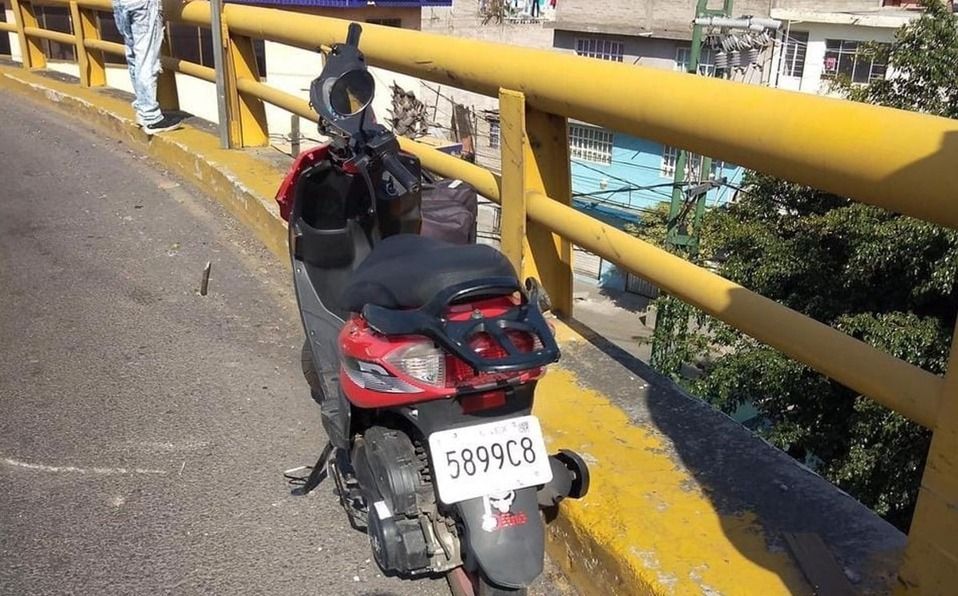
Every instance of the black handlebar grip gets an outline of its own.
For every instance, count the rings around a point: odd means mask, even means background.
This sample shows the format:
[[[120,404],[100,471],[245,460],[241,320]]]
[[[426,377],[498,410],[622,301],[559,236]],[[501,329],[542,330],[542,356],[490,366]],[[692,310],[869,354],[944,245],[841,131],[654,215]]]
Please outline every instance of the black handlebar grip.
[[[348,29],[346,41],[346,45],[358,48],[361,34],[362,30],[361,26],[357,23],[353,22],[348,27]]]
[[[394,153],[385,153],[382,158],[383,167],[396,178],[400,185],[405,188],[408,192],[414,192],[420,190],[421,180],[407,169]]]

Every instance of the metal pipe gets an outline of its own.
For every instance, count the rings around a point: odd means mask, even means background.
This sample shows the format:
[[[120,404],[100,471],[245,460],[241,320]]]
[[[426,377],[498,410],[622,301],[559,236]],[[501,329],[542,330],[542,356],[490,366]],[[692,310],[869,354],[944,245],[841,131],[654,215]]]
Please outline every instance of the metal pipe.
[[[238,78],[236,84],[239,91],[257,98],[315,122],[318,122],[318,115],[313,111],[308,102],[296,96],[251,79],[245,78]]]
[[[76,37],[71,34],[34,27],[24,27],[23,30],[26,36],[44,39],[68,45],[76,45]]]
[[[862,342],[667,252],[540,194],[531,193],[527,200],[527,216],[571,242],[619,265],[631,273],[652,281],[655,285],[851,388],[874,399],[885,406],[926,427],[934,427],[943,382],[942,378],[880,351]]]
[[[112,12],[112,0],[81,0],[77,2],[80,7],[89,8],[105,12]],[[44,3],[69,5],[69,0],[44,0]]]
[[[527,216],[557,234],[661,288],[797,360],[928,428],[934,427],[943,380],[939,377],[905,362],[689,262],[540,194],[535,194],[527,199]],[[501,182],[499,177],[485,169],[408,139],[399,139],[402,149],[418,156],[424,167],[451,178],[460,179],[474,187],[480,195],[499,203]]]
[[[705,26],[734,29],[745,29],[757,31],[761,31],[767,29],[776,30],[780,28],[782,23],[778,20],[752,17],[746,18],[734,18],[719,16],[707,16],[694,18],[693,24],[701,26]]]
[[[209,6],[215,73],[215,80],[218,115],[218,131],[221,148],[230,148],[229,119],[229,107],[227,103],[226,78],[226,46],[223,34],[223,21],[222,17],[223,5],[222,0],[211,0]]]
[[[17,28],[15,23],[0,22],[0,31],[15,33],[17,32]]]
[[[751,24],[755,24],[768,29],[777,30],[782,26],[782,21],[780,20],[762,17],[750,17],[749,20]]]
[[[98,39],[88,39],[90,38],[84,40],[84,46],[88,48],[116,55],[125,56],[125,47],[121,44]]]
[[[366,24],[361,47],[372,65],[495,97],[501,87],[523,91],[530,105],[540,110],[585,121],[714,157],[895,211],[958,228],[958,205],[953,194],[958,182],[958,122],[949,119],[792,92],[556,53]],[[348,21],[303,14],[292,20],[285,11],[230,4],[224,9],[231,31],[312,50],[345,39]],[[204,2],[194,1],[182,8],[184,12]]]
[[[300,116],[291,113],[290,118],[290,152],[293,156],[297,156],[301,152]]]
[[[212,68],[206,67],[199,64],[173,57],[167,56],[162,56],[161,61],[164,69],[182,73],[191,76],[210,82],[215,82],[216,76],[216,71]]]
[[[162,56],[161,61],[164,68],[198,78],[210,82],[215,82],[215,70],[205,66],[178,58],[167,56]],[[84,39],[84,46],[88,48],[116,55],[125,55],[125,49],[123,45],[118,43],[97,39]]]

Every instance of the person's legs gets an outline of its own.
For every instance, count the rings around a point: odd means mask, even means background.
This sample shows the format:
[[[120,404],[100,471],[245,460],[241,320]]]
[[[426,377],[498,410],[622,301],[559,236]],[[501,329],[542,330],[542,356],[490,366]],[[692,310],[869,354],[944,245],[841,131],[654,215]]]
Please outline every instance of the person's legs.
[[[164,29],[161,4],[161,0],[135,0],[126,6],[126,12],[132,39],[132,63],[131,72],[136,100],[134,104],[138,121],[145,126],[158,122],[163,118],[157,98],[157,78],[162,69],[160,61],[160,54]]]
[[[540,0],[532,0],[532,7],[531,16],[535,17],[539,17],[541,13],[540,12]]]
[[[134,42],[129,12],[126,4],[119,0],[114,0],[113,4],[114,14],[114,19],[119,32],[124,40],[125,56],[131,83],[135,93],[136,85],[136,74],[134,52]],[[135,111],[137,108],[137,102],[135,98],[132,104]],[[137,116],[138,122],[142,125],[143,123],[139,121],[139,117]]]

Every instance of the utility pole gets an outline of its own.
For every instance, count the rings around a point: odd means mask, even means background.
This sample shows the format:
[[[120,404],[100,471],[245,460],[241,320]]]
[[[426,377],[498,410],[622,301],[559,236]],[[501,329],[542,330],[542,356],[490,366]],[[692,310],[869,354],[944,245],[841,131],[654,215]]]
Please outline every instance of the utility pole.
[[[705,209],[706,196],[711,187],[709,179],[712,163],[711,158],[703,158],[698,178],[702,183],[686,191],[686,169],[688,168],[690,153],[679,148],[676,159],[666,237],[666,244],[671,250],[685,252],[689,258],[698,255],[699,239],[698,234]],[[684,357],[676,352],[677,341],[688,333],[690,308],[673,296],[668,296],[659,301],[651,352],[650,365],[661,373],[671,376],[678,373]],[[698,75],[701,60],[705,22],[714,17],[730,17],[733,7],[733,0],[724,0],[722,9],[708,9],[708,0],[697,0],[687,72]],[[689,218],[693,201],[695,205],[693,215]]]
[[[687,69],[690,74],[698,74],[707,28],[711,47],[715,48],[713,76],[718,76],[720,69],[727,79],[734,69],[741,67],[748,69],[755,65],[761,50],[771,43],[767,30],[777,30],[782,22],[773,19],[747,16],[731,19],[733,0],[724,0],[722,9],[708,9],[708,0],[697,0],[689,59]],[[700,172],[689,166],[691,153],[679,148],[676,158],[673,188],[667,225],[666,247],[693,260],[698,256],[700,231],[706,208],[706,198],[709,191],[723,182],[711,179],[712,159],[707,157],[700,158]],[[659,372],[671,376],[678,374],[682,365],[692,355],[681,352],[690,333],[691,307],[670,295],[659,300],[652,345],[651,364]],[[696,177],[688,181],[686,170]],[[736,31],[736,35],[728,35],[732,31]]]
[[[671,247],[686,247],[697,253],[697,229],[689,230],[686,216],[689,210],[687,206],[692,198],[685,190],[686,175],[690,154],[685,149],[679,149],[676,160],[668,225],[667,242]],[[698,74],[702,54],[704,21],[708,21],[710,17],[730,17],[733,6],[733,0],[724,0],[723,9],[711,10],[707,8],[708,0],[697,0],[689,60],[687,71],[692,74]],[[698,181],[708,182],[708,174],[711,169],[711,158],[704,158]],[[707,188],[696,199],[704,205]]]

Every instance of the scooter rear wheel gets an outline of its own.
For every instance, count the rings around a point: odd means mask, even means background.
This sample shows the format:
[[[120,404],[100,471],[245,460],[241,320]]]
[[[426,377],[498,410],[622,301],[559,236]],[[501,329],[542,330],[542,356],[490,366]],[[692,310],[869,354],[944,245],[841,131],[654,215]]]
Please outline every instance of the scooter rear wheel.
[[[526,596],[528,592],[526,588],[513,589],[500,587],[490,583],[480,574],[478,580],[478,587],[476,592],[476,596]]]

